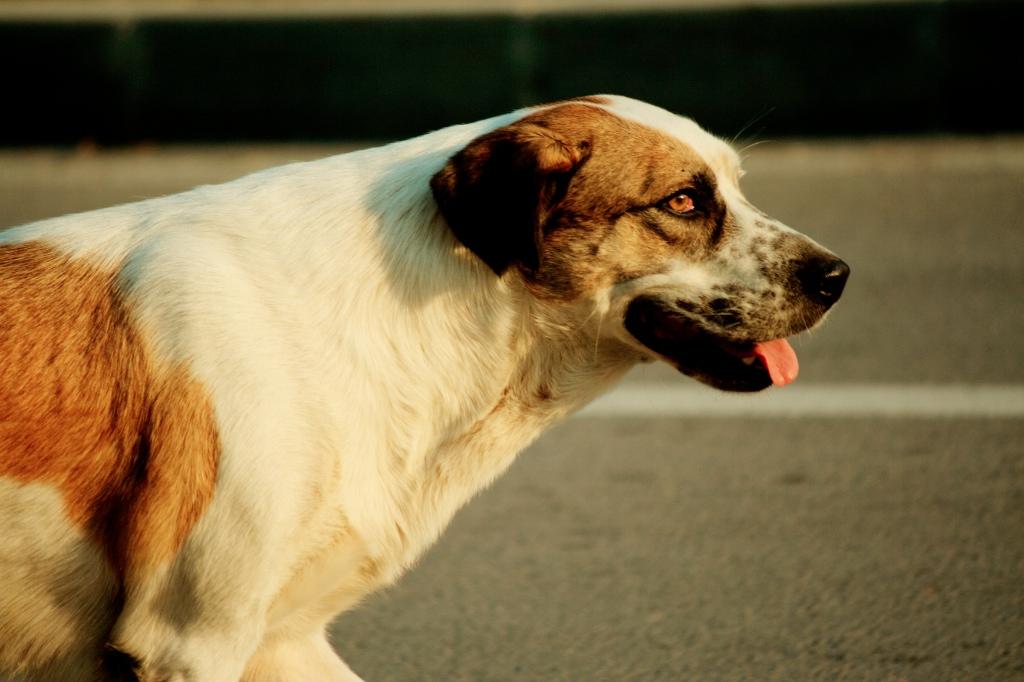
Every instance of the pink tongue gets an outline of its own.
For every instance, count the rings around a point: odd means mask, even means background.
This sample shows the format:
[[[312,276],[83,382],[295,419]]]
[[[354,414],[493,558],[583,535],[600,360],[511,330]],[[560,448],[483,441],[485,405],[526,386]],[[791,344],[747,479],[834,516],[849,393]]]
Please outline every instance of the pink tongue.
[[[767,369],[774,385],[779,386],[785,386],[796,379],[799,371],[799,364],[795,352],[789,343],[784,338],[756,344],[753,351]]]

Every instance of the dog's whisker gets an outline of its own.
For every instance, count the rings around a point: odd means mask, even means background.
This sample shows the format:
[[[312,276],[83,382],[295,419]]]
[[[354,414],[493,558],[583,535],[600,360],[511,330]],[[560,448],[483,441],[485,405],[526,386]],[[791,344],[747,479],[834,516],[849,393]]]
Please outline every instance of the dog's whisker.
[[[774,140],[768,139],[762,139],[750,143],[746,145],[741,149],[736,152],[741,158],[745,158],[748,151],[755,148],[758,146],[774,142]]]
[[[776,106],[770,106],[760,113],[751,118],[748,122],[744,124],[741,128],[729,141],[734,144],[748,129],[768,116],[776,110]]]

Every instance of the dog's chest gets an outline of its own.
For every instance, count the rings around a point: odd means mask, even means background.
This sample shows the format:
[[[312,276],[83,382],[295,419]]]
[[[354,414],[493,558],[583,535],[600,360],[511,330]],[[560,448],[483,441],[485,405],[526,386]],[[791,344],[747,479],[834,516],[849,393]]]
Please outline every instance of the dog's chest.
[[[527,400],[511,391],[501,397],[483,419],[472,423],[462,432],[419,456],[420,463],[407,471],[404,477],[393,471],[390,485],[360,499],[352,499],[340,490],[326,497],[324,506],[318,510],[306,541],[305,559],[301,560],[276,600],[273,620],[285,622],[302,613],[304,619],[321,612],[326,616],[348,608],[368,594],[395,581],[432,544],[464,503],[506,469],[517,453],[538,435],[547,424],[565,414],[573,404],[554,400],[549,396]],[[399,500],[395,505],[381,505],[381,499]]]
[[[349,608],[370,593],[397,580],[440,535],[460,507],[507,469],[517,454],[551,424],[559,420],[614,382],[630,365],[617,356],[593,358],[585,354],[586,360],[573,365],[544,358],[519,364],[499,373],[505,377],[473,399],[476,408],[457,428],[442,432],[429,430],[435,421],[416,418],[391,419],[368,428],[374,422],[361,421],[361,430],[353,432],[350,425],[338,425],[345,433],[359,433],[363,447],[339,452],[341,476],[336,485],[324,490],[301,560],[275,602],[275,619],[281,622],[327,617]],[[360,457],[374,466],[356,466],[354,457]]]

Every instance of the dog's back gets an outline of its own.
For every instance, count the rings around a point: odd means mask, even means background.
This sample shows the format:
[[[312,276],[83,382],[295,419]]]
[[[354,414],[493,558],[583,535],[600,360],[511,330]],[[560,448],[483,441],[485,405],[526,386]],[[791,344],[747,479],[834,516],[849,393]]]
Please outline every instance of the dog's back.
[[[246,605],[221,594],[232,581],[281,583],[297,562],[312,561],[328,538],[293,533],[298,522],[336,528],[324,490],[338,481],[338,470],[326,458],[342,447],[341,438],[359,441],[359,428],[378,437],[374,427],[354,415],[375,411],[370,393],[346,410],[350,426],[336,434],[321,405],[328,365],[350,371],[322,349],[339,339],[315,326],[319,315],[334,314],[317,303],[366,308],[361,320],[340,319],[358,346],[373,326],[402,324],[398,316],[369,317],[383,310],[373,302],[387,296],[363,189],[356,189],[357,173],[369,172],[364,156],[294,165],[169,197],[38,222],[0,232],[0,528],[0,671],[24,672],[36,680],[107,680],[122,663],[114,646],[141,639],[161,647],[210,602],[193,597],[197,565],[219,565],[210,589],[217,606],[255,629],[244,644],[253,647],[264,625],[247,616]],[[314,259],[342,283],[337,291],[296,279],[310,277]],[[212,639],[202,679],[238,677],[220,665]],[[371,486],[358,484],[350,515],[356,515],[356,500],[378,509],[376,473]],[[153,669],[176,667],[175,662],[130,660]],[[245,533],[254,529],[276,539],[259,545]],[[196,526],[209,511],[217,487],[217,508],[200,532]],[[426,181],[417,185],[416,200],[429,206]],[[423,244],[412,239],[403,258],[414,258]],[[425,261],[416,265],[426,277],[435,275]],[[382,400],[384,380],[378,372],[376,390]],[[391,153],[383,154],[383,168],[395,163]],[[330,207],[317,206],[311,197],[326,198]],[[369,578],[357,577],[360,595]],[[222,458],[226,441],[235,455]],[[185,550],[189,537],[199,549]],[[404,382],[407,397],[417,389]]]

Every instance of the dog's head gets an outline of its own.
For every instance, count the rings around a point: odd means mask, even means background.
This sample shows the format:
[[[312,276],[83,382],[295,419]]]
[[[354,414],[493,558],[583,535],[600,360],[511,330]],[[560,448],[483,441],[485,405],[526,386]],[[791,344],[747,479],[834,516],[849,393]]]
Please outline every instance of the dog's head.
[[[784,338],[815,326],[841,295],[849,270],[844,262],[808,238],[763,214],[746,201],[738,185],[742,173],[736,152],[689,120],[632,99],[596,97],[538,108],[516,122],[479,137],[456,154],[432,180],[433,192],[441,211],[457,238],[500,276],[512,269],[521,274],[534,296],[554,302],[591,304],[616,323],[603,328],[647,355],[664,359],[685,373],[720,389],[750,391],[790,381],[797,362]]]

